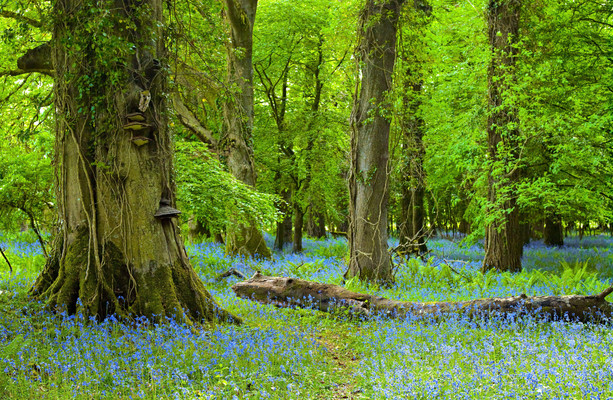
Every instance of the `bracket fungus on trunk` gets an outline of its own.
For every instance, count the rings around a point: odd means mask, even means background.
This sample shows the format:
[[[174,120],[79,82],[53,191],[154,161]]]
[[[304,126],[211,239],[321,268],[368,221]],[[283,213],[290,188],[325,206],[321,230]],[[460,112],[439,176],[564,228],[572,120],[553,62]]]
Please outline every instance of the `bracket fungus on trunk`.
[[[126,118],[128,122],[144,122],[145,120],[146,119],[144,114],[140,112],[134,112],[126,115]]]
[[[133,122],[129,122],[123,125],[123,129],[130,131],[140,131],[146,129],[152,128],[152,125],[149,124],[144,122],[134,121]]]
[[[181,214],[181,211],[171,207],[171,201],[167,199],[160,199],[160,206],[154,215],[155,218],[162,220],[167,219],[174,218]]]
[[[135,145],[139,147],[149,143],[153,140],[152,139],[144,136],[136,136],[131,139],[131,140]]]

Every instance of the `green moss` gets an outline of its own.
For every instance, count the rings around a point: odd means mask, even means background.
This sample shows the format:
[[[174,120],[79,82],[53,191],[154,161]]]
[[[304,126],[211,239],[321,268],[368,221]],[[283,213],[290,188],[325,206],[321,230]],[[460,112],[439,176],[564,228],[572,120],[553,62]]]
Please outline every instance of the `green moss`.
[[[174,265],[164,264],[151,260],[147,266],[137,269],[127,264],[125,256],[119,247],[111,242],[106,242],[100,249],[102,270],[99,271],[90,248],[89,232],[86,228],[75,233],[75,239],[65,250],[65,256],[63,260],[55,254],[62,254],[63,249],[57,249],[31,291],[38,297],[47,298],[48,307],[55,310],[64,310],[71,314],[80,311],[87,315],[103,318],[113,313],[126,317],[130,315],[142,315],[152,320],[161,321],[168,317],[185,322],[200,322],[204,320],[218,322],[240,322],[240,319],[221,309],[215,302],[189,264],[185,265],[180,258]],[[80,298],[81,306],[77,304]]]
[[[162,299],[162,293],[166,296],[170,296],[174,293],[164,293],[168,288],[169,284],[167,275],[164,272],[162,267],[155,261],[151,261],[149,267],[146,271],[135,271],[135,277],[137,284],[136,297],[134,303],[129,307],[130,314],[141,315],[153,320],[158,320],[165,315],[165,305]]]
[[[266,243],[260,230],[253,226],[248,226],[241,224],[239,224],[228,230],[227,239],[226,252],[231,255],[239,255],[251,257],[256,256],[266,259],[271,259],[272,254]]]
[[[173,268],[173,281],[176,287],[185,288],[177,293],[181,302],[188,310],[191,318],[195,321],[203,321],[201,320],[221,322],[242,323],[241,319],[220,308],[212,297],[205,288],[202,282],[190,266],[179,265]]]
[[[76,304],[80,294],[80,276],[84,265],[86,265],[90,256],[89,251],[89,235],[86,229],[84,228],[77,231],[75,235],[75,239],[65,250],[65,256],[60,265],[58,276],[54,282],[44,294],[49,297],[48,306],[51,308],[57,308],[72,313],[76,313]],[[95,265],[89,266],[94,269]]]
[[[53,284],[60,272],[60,259],[62,254],[63,242],[63,235],[57,235],[53,241],[53,245],[52,250],[46,262],[43,270],[39,275],[29,292],[30,295],[36,298],[40,296]]]

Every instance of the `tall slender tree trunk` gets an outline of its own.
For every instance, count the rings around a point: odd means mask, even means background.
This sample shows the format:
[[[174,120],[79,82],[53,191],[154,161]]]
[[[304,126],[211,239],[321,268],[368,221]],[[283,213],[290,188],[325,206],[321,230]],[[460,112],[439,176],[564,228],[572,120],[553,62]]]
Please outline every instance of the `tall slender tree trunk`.
[[[349,180],[350,202],[350,221],[349,234],[350,262],[345,277],[357,277],[362,280],[387,284],[393,282],[394,278],[387,246],[388,234],[387,230],[388,192],[389,181],[388,174],[390,116],[390,104],[386,97],[392,86],[392,76],[396,54],[395,50],[397,26],[402,0],[377,1],[367,0],[361,14],[360,37],[356,55],[361,69],[361,83],[355,97],[351,118],[351,163]]]
[[[55,80],[56,141],[55,146],[57,189],[60,230],[47,263],[31,290],[32,295],[47,299],[49,307],[73,313],[80,311],[101,319],[113,313],[125,316],[135,314],[163,320],[167,316],[190,322],[209,320],[230,320],[232,316],[217,306],[190,265],[175,219],[172,158],[173,148],[167,125],[164,63],[166,59],[163,32],[163,4],[161,0],[127,1],[102,1],[60,0],[54,3],[53,56]]]
[[[412,195],[409,182],[410,182],[410,176],[407,169],[403,174],[403,183],[401,187],[400,212],[399,231],[399,243],[402,247],[403,251],[410,252],[410,244],[413,237],[413,220],[412,216],[413,212],[412,207]],[[404,163],[404,167],[407,168],[407,163]],[[407,151],[403,151],[404,154]]]
[[[283,220],[277,222],[277,226],[274,247],[277,250],[282,251],[285,244],[290,242],[292,237],[292,214],[289,206],[291,201],[291,192],[289,188],[286,187],[281,190],[281,194],[280,196],[283,201],[280,206],[279,209],[283,216]],[[278,179],[281,180],[280,174],[278,174]]]
[[[560,216],[556,214],[546,215],[545,221],[544,234],[544,244],[548,246],[564,246],[564,238],[563,231],[562,220]]]
[[[303,232],[304,218],[304,213],[302,207],[298,203],[294,203],[294,229],[293,242],[292,253],[298,253],[303,251],[302,243]]]
[[[522,244],[525,245],[529,244],[532,237],[532,227],[529,216],[525,213],[520,213],[519,220],[519,224],[521,235]]]
[[[426,239],[426,230],[424,220],[425,209],[424,204],[425,182],[424,176],[423,161],[425,151],[422,138],[424,121],[419,115],[420,99],[422,87],[422,82],[412,82],[414,73],[409,69],[405,77],[405,83],[403,99],[403,108],[400,118],[400,123],[406,145],[404,154],[406,177],[402,189],[402,210],[403,220],[401,224],[400,244],[407,252],[421,254],[427,252]]]
[[[488,151],[490,166],[488,181],[488,213],[492,216],[492,220],[486,228],[485,247],[485,256],[482,268],[485,271],[491,269],[516,272],[522,269],[521,262],[523,244],[519,220],[519,210],[514,186],[518,179],[519,170],[515,163],[518,157],[519,137],[517,111],[508,99],[510,89],[515,79],[514,72],[518,51],[519,27],[521,0],[490,0],[487,11],[489,40],[491,51],[491,59],[488,75],[488,101],[490,112],[488,119]]]
[[[230,30],[231,39],[227,46],[227,54],[228,72],[227,85],[228,94],[223,106],[224,122],[224,136],[220,144],[226,157],[228,168],[234,176],[248,185],[255,186],[256,176],[251,142],[253,126],[254,110],[252,49],[253,39],[253,29],[257,6],[257,0],[224,0],[225,4],[224,14]],[[271,253],[261,233],[254,221],[249,224],[232,223],[227,227],[226,249],[229,254],[237,254],[247,256],[257,255],[266,258],[271,258]]]
[[[318,211],[314,211],[312,205],[308,215],[307,224],[307,234],[311,237],[321,239],[326,238],[325,218],[323,213]]]

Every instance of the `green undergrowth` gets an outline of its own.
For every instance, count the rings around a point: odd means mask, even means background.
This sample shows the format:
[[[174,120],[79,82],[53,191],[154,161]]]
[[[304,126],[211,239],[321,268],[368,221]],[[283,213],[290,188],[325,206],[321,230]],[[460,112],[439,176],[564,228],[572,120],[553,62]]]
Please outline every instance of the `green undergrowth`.
[[[574,399],[607,398],[613,396],[613,373],[608,366],[613,358],[613,340],[610,323],[595,325],[561,321],[545,321],[535,317],[473,318],[454,316],[432,319],[376,320],[365,321],[340,311],[330,314],[308,309],[285,309],[235,297],[230,286],[241,279],[233,276],[218,281],[219,274],[233,267],[248,275],[258,270],[270,275],[287,275],[342,285],[347,243],[339,240],[307,241],[303,255],[276,254],[274,261],[245,260],[227,257],[220,246],[208,243],[187,246],[194,268],[222,307],[244,319],[243,326],[205,325],[197,329],[172,322],[154,325],[142,319],[126,323],[111,319],[98,324],[79,317],[46,313],[43,304],[31,301],[26,293],[44,263],[41,255],[24,244],[15,245],[14,238],[11,246],[3,244],[15,270],[12,276],[0,267],[0,397],[10,399],[94,399],[372,399],[487,398]],[[461,259],[456,256],[465,251],[449,241],[439,241],[440,246],[424,260],[413,259],[399,263],[396,284],[386,289],[353,280],[344,281],[345,288],[404,300],[427,301],[452,301],[480,297],[552,294],[594,294],[609,286],[609,272],[599,263],[608,257],[608,247],[590,251],[588,246],[575,256],[572,249],[528,248],[524,260],[525,270],[520,274],[479,273],[479,251]],[[555,265],[535,269],[533,260],[557,260]]]

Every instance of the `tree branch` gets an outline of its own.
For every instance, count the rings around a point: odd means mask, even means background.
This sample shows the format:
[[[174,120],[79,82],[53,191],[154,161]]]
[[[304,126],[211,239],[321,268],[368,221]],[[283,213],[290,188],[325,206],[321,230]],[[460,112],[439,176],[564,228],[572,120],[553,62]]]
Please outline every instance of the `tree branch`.
[[[0,252],[5,260],[9,267],[10,273],[11,275],[13,272],[13,270],[12,266],[9,261],[2,248],[0,246]]]
[[[14,70],[10,70],[0,71],[0,76],[17,76],[34,73],[38,73],[53,77],[55,76],[55,71],[52,69],[26,69],[28,70],[21,69],[18,69]]]
[[[16,20],[22,22],[24,22],[30,25],[38,28],[42,28],[43,27],[43,23],[42,22],[11,11],[5,10],[0,10],[0,17],[2,17]]]
[[[175,92],[171,96],[173,107],[178,117],[179,121],[197,137],[201,141],[211,146],[211,151],[217,151],[218,143],[214,137],[212,131],[205,128],[200,122],[194,114],[182,101],[179,94]]]

